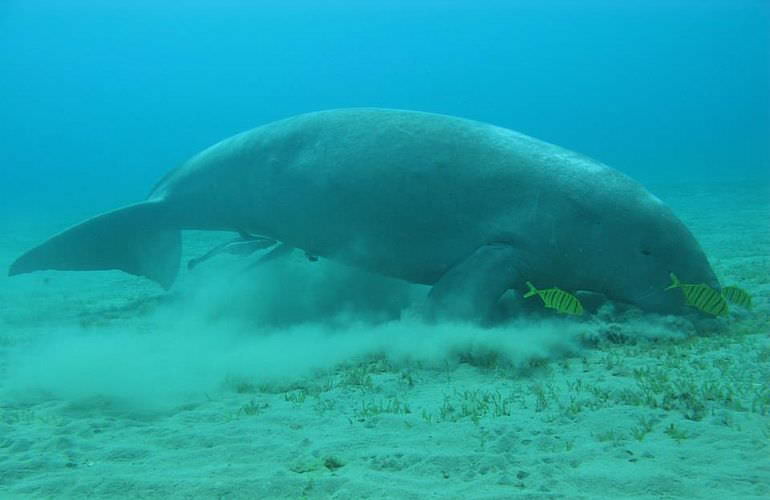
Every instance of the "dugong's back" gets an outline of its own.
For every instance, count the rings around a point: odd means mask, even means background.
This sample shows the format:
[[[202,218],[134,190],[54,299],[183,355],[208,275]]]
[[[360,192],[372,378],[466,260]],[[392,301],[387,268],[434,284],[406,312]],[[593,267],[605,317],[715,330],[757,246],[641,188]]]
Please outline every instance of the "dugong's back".
[[[555,217],[569,216],[567,205],[594,195],[599,176],[604,184],[635,184],[623,175],[584,156],[493,125],[448,116],[409,111],[362,108],[311,113],[266,125],[219,144],[196,160],[208,163],[223,147],[244,169],[244,161],[250,165],[248,207],[240,210],[252,216],[248,228],[315,253],[414,282],[433,283],[452,265],[480,246],[492,242],[513,243],[520,247],[542,247],[540,226]]]

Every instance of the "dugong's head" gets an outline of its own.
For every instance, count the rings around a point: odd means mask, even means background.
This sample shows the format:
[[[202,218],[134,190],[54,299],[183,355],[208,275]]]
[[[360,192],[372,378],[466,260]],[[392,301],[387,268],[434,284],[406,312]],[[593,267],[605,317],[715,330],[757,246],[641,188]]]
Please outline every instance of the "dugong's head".
[[[677,218],[669,207],[646,191],[633,204],[630,210],[622,210],[622,216],[615,220],[614,237],[609,243],[609,255],[618,256],[622,264],[611,267],[617,275],[603,277],[613,283],[609,294],[614,298],[637,306],[646,311],[670,314],[686,312],[683,293],[677,289],[665,290],[671,283],[670,273],[676,274],[682,282],[695,284],[704,283],[715,289],[720,289],[718,280],[698,242],[681,220]]]

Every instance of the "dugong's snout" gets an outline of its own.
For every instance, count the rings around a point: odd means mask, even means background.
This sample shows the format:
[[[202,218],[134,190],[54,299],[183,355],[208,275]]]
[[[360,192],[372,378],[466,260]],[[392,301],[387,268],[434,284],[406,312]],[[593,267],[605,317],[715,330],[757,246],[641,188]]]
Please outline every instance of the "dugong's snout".
[[[682,248],[669,261],[668,259],[648,275],[645,289],[641,290],[630,301],[644,310],[664,314],[685,314],[693,310],[687,306],[684,294],[680,288],[673,288],[669,286],[673,284],[672,274],[678,276],[682,283],[695,284],[705,284],[716,290],[721,290],[719,281],[705,255],[697,244],[694,248]]]
[[[625,280],[621,280],[623,290],[618,292],[624,300],[646,311],[664,314],[684,314],[692,311],[687,305],[681,289],[668,287],[672,284],[672,273],[679,277],[682,283],[695,284],[705,284],[716,290],[720,290],[720,283],[703,250],[695,238],[685,225],[666,208],[639,224],[643,229],[636,233],[637,238],[627,238],[623,244],[628,257],[626,270],[624,274]]]
[[[693,310],[686,304],[685,296],[680,288],[669,288],[672,283],[671,275],[673,271],[666,272],[667,268],[661,268],[661,270],[653,273],[646,287],[637,289],[631,294],[626,297],[626,301],[645,311],[662,314],[685,314]],[[686,270],[684,272],[689,278],[683,282],[695,284],[705,284],[716,290],[720,290],[720,285],[713,271],[710,267],[695,272]]]

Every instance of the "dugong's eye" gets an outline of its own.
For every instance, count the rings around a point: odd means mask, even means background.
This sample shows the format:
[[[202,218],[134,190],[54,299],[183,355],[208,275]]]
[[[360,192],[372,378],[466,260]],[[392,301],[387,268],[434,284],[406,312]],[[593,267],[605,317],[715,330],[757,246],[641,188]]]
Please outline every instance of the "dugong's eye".
[[[651,255],[651,252],[648,250],[643,248],[639,251],[644,255],[647,256]]]

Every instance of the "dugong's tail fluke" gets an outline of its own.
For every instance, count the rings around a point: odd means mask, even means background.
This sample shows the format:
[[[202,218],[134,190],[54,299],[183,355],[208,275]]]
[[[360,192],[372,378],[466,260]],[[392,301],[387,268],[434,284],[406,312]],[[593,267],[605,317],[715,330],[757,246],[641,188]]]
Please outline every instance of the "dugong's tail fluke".
[[[178,272],[181,252],[181,238],[179,229],[164,224],[164,208],[162,202],[143,202],[105,213],[87,220],[56,235],[19,257],[10,267],[9,276],[46,269],[67,270],[96,270],[117,269],[154,280],[167,289],[172,285]]]

